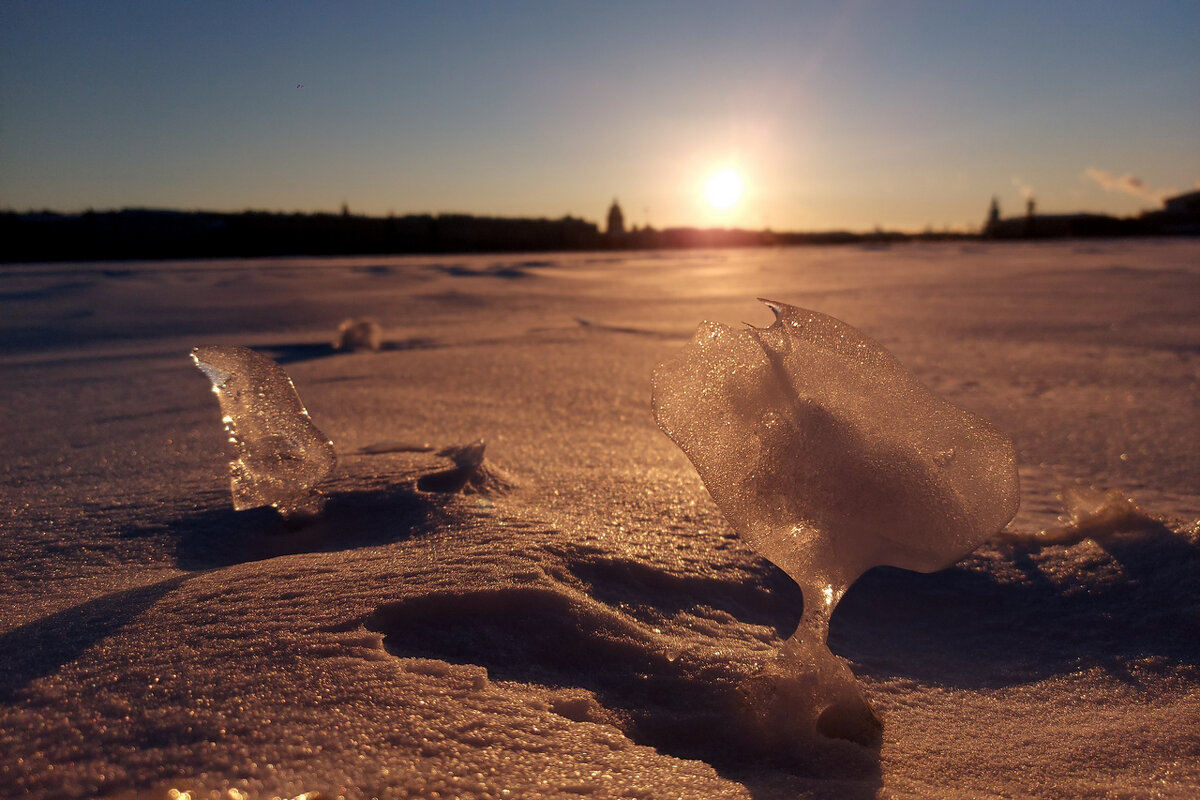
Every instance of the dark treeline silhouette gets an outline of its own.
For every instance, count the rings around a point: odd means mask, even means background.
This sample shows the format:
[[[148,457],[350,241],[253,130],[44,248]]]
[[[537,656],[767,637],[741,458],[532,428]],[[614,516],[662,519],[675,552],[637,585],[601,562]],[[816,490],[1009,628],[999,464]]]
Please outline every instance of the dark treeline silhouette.
[[[562,251],[608,249],[668,249],[838,244],[884,245],[910,240],[1063,238],[1174,235],[1200,235],[1200,191],[1166,199],[1163,209],[1128,218],[1091,214],[1038,215],[1031,200],[1023,217],[1001,218],[995,200],[980,234],[928,231],[917,234],[881,230],[865,233],[843,231],[803,232],[710,228],[626,228],[614,200],[605,234],[594,223],[568,216],[556,220],[482,217],[454,214],[371,217],[341,213],[290,214],[253,211],[230,213],[134,209],[77,214],[0,212],[0,262],[331,255]]]
[[[866,234],[843,231],[792,233],[714,228],[635,228],[617,233],[601,233],[595,224],[569,216],[558,220],[478,217],[458,214],[369,217],[346,213],[290,214],[251,211],[236,213],[129,209],[66,215],[54,212],[0,213],[0,262],[245,257],[296,255],[328,255],[559,251],[612,249],[671,249],[855,243],[887,243],[912,239],[965,238],[967,234],[929,232],[915,235],[877,230]]]
[[[974,234],[929,231],[918,234],[880,230],[867,233],[859,233],[846,231],[800,232],[783,232],[714,228],[704,229],[688,227],[657,230],[648,227],[640,229],[634,228],[622,234],[605,234],[605,246],[632,249],[674,249],[832,244],[883,244],[914,240],[938,240],[976,238]]]
[[[251,211],[232,213],[129,209],[66,215],[54,212],[0,213],[0,262],[243,257],[294,255],[326,255],[560,251],[610,249],[670,249],[900,241],[912,238],[962,238],[966,234],[928,233],[917,235],[880,231],[864,234],[847,232],[793,233],[713,228],[635,228],[602,234],[594,223],[568,216],[558,220],[480,217],[454,214],[371,217],[340,213],[292,214]]]
[[[1163,208],[1144,212],[1138,216],[1121,218],[1091,213],[1053,214],[1037,214],[1034,198],[1026,199],[1026,212],[1024,216],[1001,218],[998,200],[993,198],[981,234],[985,239],[1033,239],[1179,235],[1200,235],[1200,190],[1163,199]]]
[[[557,220],[492,218],[449,214],[375,218],[348,214],[291,214],[260,212],[224,213],[130,209],[69,215],[53,213],[0,213],[0,261],[94,260],[156,258],[178,258],[466,252],[503,252],[594,249],[601,246],[599,232],[595,224],[569,217]]]

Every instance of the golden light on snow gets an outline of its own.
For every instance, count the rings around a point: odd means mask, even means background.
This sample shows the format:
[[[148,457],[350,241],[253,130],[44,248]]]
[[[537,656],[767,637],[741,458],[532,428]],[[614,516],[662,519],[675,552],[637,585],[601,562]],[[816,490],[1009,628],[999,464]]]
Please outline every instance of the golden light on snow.
[[[744,183],[740,174],[735,169],[724,169],[710,176],[706,183],[705,192],[707,200],[712,207],[723,210],[731,208],[737,204],[741,197],[744,189]]]

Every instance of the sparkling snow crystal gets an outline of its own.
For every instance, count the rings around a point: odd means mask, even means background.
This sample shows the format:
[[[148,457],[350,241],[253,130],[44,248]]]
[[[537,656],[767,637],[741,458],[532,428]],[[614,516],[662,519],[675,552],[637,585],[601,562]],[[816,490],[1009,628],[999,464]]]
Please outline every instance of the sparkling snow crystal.
[[[777,319],[769,328],[737,330],[705,321],[682,353],[655,369],[653,405],[658,424],[686,453],[719,507],[742,538],[796,581],[805,595],[802,622],[762,681],[748,689],[749,699],[765,722],[862,741],[876,739],[879,725],[845,664],[825,647],[831,613],[850,584],[870,567],[883,564],[929,572],[950,566],[1007,523],[1018,509],[1018,480],[1011,441],[989,423],[934,396],[885,349],[846,324],[822,314],[768,301]]]
[[[247,348],[238,346],[203,346],[192,349],[191,357],[211,382],[234,453],[230,466],[232,498],[236,511],[270,505],[285,516],[314,512],[320,509],[319,496],[314,487],[332,470],[336,460],[332,443],[312,422],[286,372],[275,362]]]

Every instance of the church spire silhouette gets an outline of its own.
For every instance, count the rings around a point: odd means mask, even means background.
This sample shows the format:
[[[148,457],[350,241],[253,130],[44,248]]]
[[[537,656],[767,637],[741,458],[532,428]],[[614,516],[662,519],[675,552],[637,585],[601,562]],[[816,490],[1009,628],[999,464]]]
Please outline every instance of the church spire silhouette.
[[[618,203],[615,197],[608,212],[606,234],[610,236],[617,235],[623,235],[625,231],[624,215]]]

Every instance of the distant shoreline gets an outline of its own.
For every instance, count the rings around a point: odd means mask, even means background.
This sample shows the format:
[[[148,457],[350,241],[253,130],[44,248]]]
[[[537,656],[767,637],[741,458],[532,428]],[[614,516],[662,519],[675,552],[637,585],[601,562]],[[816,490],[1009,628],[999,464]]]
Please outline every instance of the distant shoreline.
[[[1148,213],[1132,219],[1088,214],[1034,216],[1005,220],[988,233],[935,231],[916,233],[881,230],[863,233],[846,231],[790,232],[720,228],[637,228],[617,234],[602,233],[595,223],[568,216],[557,219],[503,218],[453,214],[371,217],[342,213],[215,212],[127,209],[75,214],[48,212],[0,213],[0,263],[303,256],[422,255],[572,251],[658,250],[846,244],[885,245],[904,242],[1108,238],[1200,235],[1200,221],[1195,214]]]

